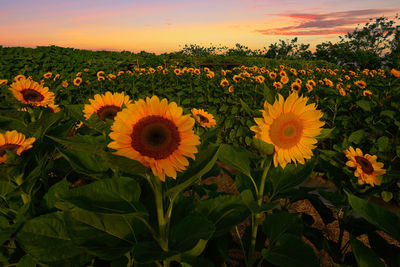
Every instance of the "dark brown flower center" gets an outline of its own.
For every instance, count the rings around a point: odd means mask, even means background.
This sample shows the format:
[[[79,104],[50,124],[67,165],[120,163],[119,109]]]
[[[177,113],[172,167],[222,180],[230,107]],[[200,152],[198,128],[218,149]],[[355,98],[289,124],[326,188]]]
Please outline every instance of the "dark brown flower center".
[[[44,96],[42,94],[35,90],[31,89],[24,89],[26,90],[22,90],[21,93],[25,101],[35,102],[39,102],[43,100],[44,98]]]
[[[297,84],[293,86],[293,90],[296,91],[300,91],[300,88]]]
[[[121,109],[120,107],[112,105],[108,105],[108,106],[101,107],[97,112],[97,114],[101,120],[106,121],[106,119],[114,120],[114,118],[116,115]]]
[[[368,160],[363,157],[357,156],[355,156],[355,159],[357,163],[361,165],[362,171],[367,174],[369,174],[373,173],[374,170],[372,164]]]
[[[198,114],[197,115],[200,121],[200,123],[209,123],[209,119],[206,117],[202,115]]]
[[[131,146],[143,156],[147,156],[157,160],[164,159],[171,155],[179,146],[181,139],[177,126],[171,121],[158,115],[154,115],[145,117],[140,120],[134,125],[131,137],[132,139]]]
[[[6,150],[10,150],[14,152],[16,152],[16,151],[20,146],[21,145],[13,144],[5,144],[1,146],[0,147],[0,157],[4,156],[6,152]]]

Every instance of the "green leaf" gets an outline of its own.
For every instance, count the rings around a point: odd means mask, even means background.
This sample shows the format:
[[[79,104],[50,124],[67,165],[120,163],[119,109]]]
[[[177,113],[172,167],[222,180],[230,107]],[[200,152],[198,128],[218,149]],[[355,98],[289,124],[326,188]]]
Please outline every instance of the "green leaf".
[[[377,143],[379,151],[382,151],[380,152],[387,150],[389,143],[389,138],[385,136],[381,136],[381,137],[377,139]]]
[[[172,184],[172,187],[167,190],[166,196],[170,197],[174,197],[176,196],[185,189],[210,171],[214,166],[220,152],[220,146],[208,146],[203,149],[198,153],[195,161],[190,164],[188,169],[181,175],[178,175],[177,179],[172,182],[170,178],[167,184]]]
[[[310,176],[316,164],[316,159],[308,162],[304,165],[300,165],[288,164],[283,170],[279,165],[277,168],[271,167],[268,175],[272,184],[273,191],[274,197],[278,194],[282,194],[301,184],[303,182]]]
[[[140,197],[141,191],[139,184],[133,178],[119,177],[121,178],[103,179],[84,186],[71,189],[62,193],[60,197],[65,201],[71,203],[77,207],[90,211],[101,213],[114,214],[124,214],[141,212],[145,213],[142,205],[138,202]]]
[[[272,155],[274,152],[274,145],[270,144],[267,143],[259,139],[254,137],[252,141],[253,147],[257,149],[262,155]]]
[[[301,221],[299,217],[295,214],[290,213],[283,211],[281,211],[276,213],[268,215],[263,224],[263,230],[267,235],[272,245],[280,239],[283,234],[288,233],[301,237],[303,226]]]
[[[239,224],[245,220],[249,214],[248,210],[244,204],[239,196],[232,196],[221,196],[207,200],[199,201],[194,204],[194,211],[210,221],[215,225],[215,230],[214,237],[220,236],[228,232],[235,226]]]
[[[72,241],[79,246],[84,247],[92,253],[97,256],[104,259],[110,260],[119,258],[132,249],[135,243],[146,238],[151,238],[148,234],[147,229],[139,219],[140,215],[136,214],[123,215],[111,214],[101,214],[83,210],[75,207],[73,210],[65,213],[65,219],[68,233]]]
[[[29,254],[26,254],[19,260],[16,266],[17,267],[36,267],[37,263]]]
[[[317,258],[314,253],[312,248],[305,243],[299,236],[291,234],[284,234],[277,242],[274,247],[262,250],[262,254],[265,259],[273,264],[278,266],[293,267],[319,267],[320,265]]]
[[[368,202],[349,193],[345,191],[348,197],[349,202],[353,209],[357,212],[365,219],[372,224],[381,229],[385,231],[391,235],[400,242],[400,227],[399,229],[400,221],[400,217],[399,217],[393,213],[386,210],[374,204]]]
[[[61,201],[60,197],[60,193],[61,194],[69,190],[69,188],[68,183],[66,179],[64,179],[59,182],[50,187],[50,188],[43,198],[43,203],[46,208],[49,209],[55,208],[57,202]]]
[[[355,257],[359,267],[385,267],[385,265],[376,255],[373,250],[367,247],[360,241],[355,238],[351,235],[350,236],[350,240],[352,251]]]
[[[63,212],[55,212],[33,218],[26,223],[19,232],[17,236],[17,240],[25,252],[42,262],[54,266],[71,266],[74,262],[84,264],[88,259],[87,251],[81,247],[77,247],[71,240],[66,231],[65,224],[63,217]]]
[[[323,139],[332,138],[331,133],[332,135],[332,133],[335,129],[335,127],[330,129],[325,129],[325,128],[321,130],[321,132],[319,136],[317,136],[317,139]]]
[[[60,138],[49,136],[48,137],[56,142],[61,144],[69,148],[70,149],[89,152],[93,152],[94,153],[103,151],[107,144],[106,137],[102,136],[77,135],[77,136],[66,138]]]
[[[110,167],[107,161],[99,154],[81,151],[70,150],[58,148],[63,157],[69,162],[71,166],[76,172],[90,175],[91,174],[96,174],[106,172]]]
[[[205,240],[210,239],[214,232],[215,228],[212,222],[203,217],[199,216],[190,215],[180,220],[176,225],[171,227],[170,242],[171,248],[182,252],[194,248],[200,239]]]
[[[359,144],[364,137],[365,133],[365,131],[363,130],[358,130],[356,131],[351,133],[348,139],[349,142],[352,142],[356,144]]]
[[[250,153],[246,150],[244,148],[231,146],[232,145],[222,144],[220,150],[219,156],[218,158],[224,163],[236,169],[246,175],[250,177],[251,177],[250,158]]]
[[[391,110],[384,110],[380,113],[380,117],[385,116],[389,117],[390,118],[394,119],[395,117],[396,112]]]
[[[371,106],[369,101],[364,100],[360,100],[355,103],[359,106],[359,107],[365,111],[369,111],[367,112],[371,111]]]
[[[117,155],[108,152],[104,152],[101,154],[103,157],[113,169],[118,169],[123,172],[129,174],[142,176],[144,174],[150,170],[141,163],[139,161],[133,160],[129,158]]]
[[[245,102],[241,99],[240,98],[240,102],[244,111],[251,117],[255,116],[254,115],[252,108],[251,110],[250,108],[247,104],[246,102]]]
[[[53,125],[57,122],[62,118],[63,118],[64,114],[63,112],[58,112],[56,113],[52,113],[43,115],[43,117],[36,121],[30,124],[29,125],[29,129],[33,136],[37,138],[39,138],[43,136],[50,128]]]
[[[266,212],[273,209],[279,205],[279,202],[269,202],[265,203],[260,206],[258,204],[255,198],[254,197],[253,193],[249,188],[241,192],[242,199],[243,201],[251,212],[252,214],[256,214]]]
[[[273,104],[275,100],[271,90],[266,84],[267,83],[263,83],[263,92],[264,96],[268,103],[272,105]]]

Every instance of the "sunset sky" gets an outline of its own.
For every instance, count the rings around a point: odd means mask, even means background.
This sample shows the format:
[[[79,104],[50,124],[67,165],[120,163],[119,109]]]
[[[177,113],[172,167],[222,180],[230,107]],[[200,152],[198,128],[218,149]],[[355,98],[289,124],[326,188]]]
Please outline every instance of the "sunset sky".
[[[392,17],[400,11],[400,0],[334,0],[310,1],[282,0],[278,1],[262,0],[211,0],[193,1],[171,0],[158,1],[126,0],[88,0],[84,1],[70,0],[0,0],[0,46],[22,46],[29,47],[53,45],[85,49],[102,50],[126,50],[134,52],[144,51],[158,53],[178,51],[186,44],[198,44],[206,46],[212,44],[232,47],[238,42],[252,49],[260,49],[280,39],[289,39],[298,36],[300,42],[314,44],[328,40],[334,42],[338,40],[337,36],[352,30],[358,24],[362,24],[373,18],[383,16]]]

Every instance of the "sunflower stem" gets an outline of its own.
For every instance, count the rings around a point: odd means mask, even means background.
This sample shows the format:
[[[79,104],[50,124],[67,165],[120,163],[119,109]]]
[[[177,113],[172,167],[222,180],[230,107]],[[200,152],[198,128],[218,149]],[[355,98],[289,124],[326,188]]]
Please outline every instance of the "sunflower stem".
[[[159,227],[159,244],[164,251],[168,251],[168,242],[167,229],[168,223],[165,216],[164,212],[163,193],[163,189],[161,181],[156,177],[155,176],[154,183],[154,189],[157,214],[157,216]]]
[[[258,228],[263,212],[258,212],[260,213],[252,214],[252,231],[250,248],[247,261],[247,266],[252,266],[255,261],[256,260],[254,256],[257,237]],[[267,157],[266,161],[267,162],[263,161],[263,166],[265,162],[266,163],[261,178],[260,186],[258,192],[257,197],[257,201],[258,207],[261,207],[263,202],[265,184],[268,172],[270,168],[272,162],[271,157]]]

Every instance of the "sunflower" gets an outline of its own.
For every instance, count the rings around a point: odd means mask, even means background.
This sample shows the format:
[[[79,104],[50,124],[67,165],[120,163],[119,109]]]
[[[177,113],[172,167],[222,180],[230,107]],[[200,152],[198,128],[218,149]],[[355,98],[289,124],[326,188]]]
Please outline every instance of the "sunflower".
[[[80,85],[82,82],[82,78],[78,77],[76,77],[73,82],[74,85],[79,86],[80,86]]]
[[[372,92],[368,90],[364,90],[363,92],[363,96],[368,96],[372,95]]]
[[[10,150],[14,152],[18,155],[19,155],[24,151],[30,149],[35,140],[36,139],[32,137],[27,139],[26,138],[23,134],[16,132],[18,131],[12,130],[14,131],[6,131],[5,134],[1,133],[0,134],[0,164],[5,162],[7,158],[6,157],[6,150]]]
[[[261,75],[257,76],[255,80],[259,83],[261,84],[265,81],[265,77]]]
[[[287,84],[289,82],[289,78],[286,76],[282,76],[280,80],[281,83],[283,84]]]
[[[287,74],[283,69],[280,73],[280,75],[281,77],[286,76],[287,76]]]
[[[85,119],[89,119],[93,113],[97,113],[98,117],[105,122],[107,118],[113,120],[118,112],[121,111],[123,104],[127,107],[131,106],[131,101],[128,96],[123,93],[116,93],[112,94],[111,92],[106,92],[104,95],[96,94],[93,99],[89,99],[90,104],[85,104],[83,111]]]
[[[302,84],[302,80],[300,78],[296,78],[295,81],[297,83]]]
[[[120,75],[124,74],[124,71],[119,71],[117,75],[118,76],[122,76]]]
[[[23,78],[18,81],[11,84],[10,90],[11,90],[15,98],[22,103],[27,105],[38,106],[46,106],[54,102],[55,96],[53,92],[48,92],[48,87],[44,87],[38,83],[34,81],[27,79]]]
[[[159,71],[163,70],[163,66],[157,66],[157,70]]]
[[[206,128],[210,128],[215,127],[216,123],[216,122],[213,115],[207,112],[202,109],[197,109],[193,108],[191,111],[196,120],[202,127]]]
[[[295,82],[291,84],[291,87],[292,91],[297,92],[297,93],[300,92],[301,88],[301,84],[300,84],[296,82]]]
[[[153,68],[150,67],[148,70],[149,70],[149,72],[152,74],[155,73],[157,71]],[[119,73],[118,73],[119,74]],[[119,75],[118,75],[119,76]]]
[[[14,78],[15,81],[19,81],[23,79],[27,79],[26,78],[25,76],[20,74],[21,75],[18,75],[15,77]]]
[[[307,83],[308,84],[312,86],[316,86],[316,82],[315,81],[311,79],[312,80],[308,80]]]
[[[211,72],[210,71],[210,69],[206,67],[203,69],[205,73]]]
[[[391,73],[394,77],[399,78],[400,76],[400,71],[395,69],[393,69],[392,68]]]
[[[177,106],[175,102],[169,103],[165,98],[160,101],[156,95],[151,98],[141,99],[117,114],[115,121],[111,128],[112,132],[109,135],[113,141],[107,146],[116,150],[115,154],[123,156],[139,161],[144,165],[151,168],[154,175],[158,176],[160,180],[165,181],[165,175],[176,179],[177,171],[184,171],[189,164],[187,157],[194,159],[197,152],[196,145],[200,144],[199,137],[193,133],[194,119],[188,115],[182,115],[183,109]]]
[[[82,76],[82,72],[78,72],[77,74],[76,72],[76,77],[81,77]]]
[[[104,81],[105,79],[105,77],[103,76],[98,76],[97,80],[98,78],[98,81]]]
[[[269,75],[269,76],[271,79],[275,79],[277,76],[278,75],[274,72],[270,72]]]
[[[49,79],[52,75],[52,72],[48,72],[43,75],[43,76],[45,79]]]
[[[256,133],[255,137],[273,145],[276,149],[273,158],[275,168],[279,165],[283,168],[290,162],[305,164],[305,159],[310,159],[313,155],[312,151],[316,146],[314,145],[317,141],[315,137],[319,135],[324,122],[319,120],[323,115],[322,111],[316,110],[316,104],[311,104],[307,105],[308,98],[296,95],[298,93],[291,93],[286,100],[278,93],[278,98],[272,106],[266,101],[264,104],[264,110],[262,110],[263,118],[255,118],[256,125],[249,128]]]
[[[342,88],[339,90],[339,92],[341,96],[345,96],[346,94],[345,90]]]
[[[274,88],[275,86],[275,89],[282,89],[283,86],[281,82],[274,82],[273,85]]]
[[[5,85],[9,82],[8,81],[7,79],[2,79],[4,80],[0,80],[0,85]]]
[[[307,83],[306,85],[307,91],[307,92],[311,92],[313,90],[313,86],[312,85]]]
[[[194,69],[193,73],[194,71],[194,74],[199,75],[201,73],[200,69],[196,69],[198,68]]]
[[[55,81],[60,78],[60,74],[56,74],[53,80],[54,81]]]
[[[374,155],[372,156],[368,154],[363,155],[363,152],[357,147],[355,151],[351,145],[349,149],[344,151],[345,154],[348,159],[346,165],[352,168],[356,168],[354,174],[358,179],[358,183],[362,184],[366,183],[372,186],[381,184],[380,180],[377,177],[382,175],[386,173],[386,170],[381,168],[385,165],[384,164],[376,161],[378,156]]]
[[[360,89],[365,89],[366,87],[366,82],[359,80],[355,82],[354,81],[354,85],[358,86]]]
[[[106,73],[103,71],[98,71],[97,73],[97,77],[102,76]]]
[[[233,78],[232,78],[235,83],[241,82],[239,81],[243,78],[242,77],[238,75],[234,75]]]
[[[230,85],[228,89],[229,93],[233,93],[234,91],[234,86],[232,85]]]
[[[50,108],[51,113],[56,113],[60,111],[59,105],[55,105],[54,103],[51,104],[50,105],[49,103],[48,108]]]
[[[229,81],[225,78],[223,78],[220,83],[221,86],[224,87],[229,85]]]
[[[179,69],[174,69],[175,76],[176,75],[181,75],[181,70]]]
[[[90,69],[86,68],[85,67],[84,72],[88,72],[89,70]]]
[[[212,78],[216,75],[215,74],[213,71],[209,71],[206,75],[207,77],[211,79]]]
[[[69,84],[68,83],[65,79],[62,83],[62,85],[65,89],[66,86],[67,88]]]

